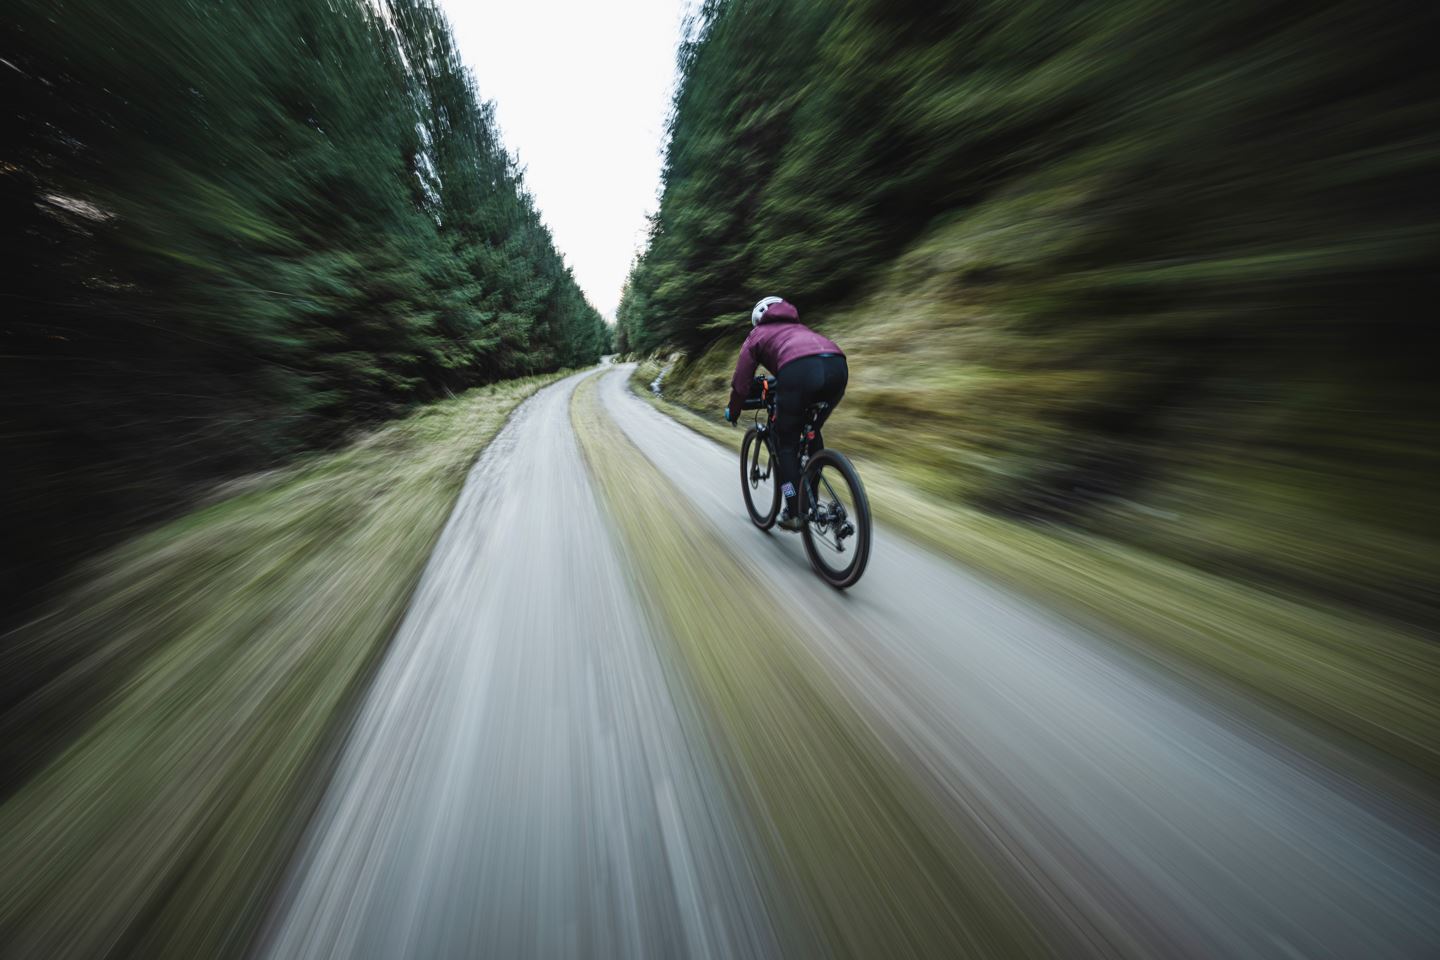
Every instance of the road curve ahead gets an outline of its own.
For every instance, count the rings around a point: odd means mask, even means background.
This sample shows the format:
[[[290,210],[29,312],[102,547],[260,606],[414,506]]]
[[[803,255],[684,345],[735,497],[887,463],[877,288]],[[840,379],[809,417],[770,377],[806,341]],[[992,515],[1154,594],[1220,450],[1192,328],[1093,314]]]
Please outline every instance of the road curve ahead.
[[[767,956],[795,949],[802,896],[785,886],[772,832],[735,799],[749,772],[717,745],[646,586],[628,568],[576,446],[568,406],[580,375],[543,390],[523,406],[477,464],[344,748],[336,773],[280,894],[261,951],[279,957],[622,956]],[[776,643],[802,643],[903,774],[1011,880],[1010,895],[1050,932],[1044,944],[1056,956],[1427,957],[1440,945],[1440,842],[1435,825],[1359,781],[1328,768],[1247,710],[1244,721],[1103,641],[880,529],[866,579],[846,595],[827,590],[809,571],[795,537],[759,533],[744,519],[732,454],[684,429],[626,391],[627,367],[602,373],[596,400],[678,492],[674,505],[702,523],[715,549],[752,565],[765,592],[736,603],[776,604],[824,628]]]

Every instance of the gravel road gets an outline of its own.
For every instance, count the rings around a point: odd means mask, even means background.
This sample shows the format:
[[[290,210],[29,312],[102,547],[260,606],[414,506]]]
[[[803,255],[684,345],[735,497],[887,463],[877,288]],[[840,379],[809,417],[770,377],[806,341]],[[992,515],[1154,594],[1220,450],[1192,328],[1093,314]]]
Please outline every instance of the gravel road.
[[[345,746],[332,782],[278,898],[263,952],[278,957],[601,956],[774,956],[793,904],[767,857],[762,825],[747,824],[729,786],[746,774],[722,762],[657,616],[629,574],[575,443],[568,402],[583,373],[546,389],[525,404],[477,464]],[[1258,707],[1210,701],[1116,645],[879,528],[866,578],[846,595],[829,590],[808,569],[798,537],[751,528],[740,500],[733,454],[684,428],[627,392],[625,367],[601,372],[598,401],[680,493],[675,506],[703,517],[721,548],[753,564],[774,594],[739,601],[776,602],[824,626],[816,654],[916,782],[1012,871],[1071,944],[1069,955],[1419,958],[1440,950],[1440,832],[1370,771]]]

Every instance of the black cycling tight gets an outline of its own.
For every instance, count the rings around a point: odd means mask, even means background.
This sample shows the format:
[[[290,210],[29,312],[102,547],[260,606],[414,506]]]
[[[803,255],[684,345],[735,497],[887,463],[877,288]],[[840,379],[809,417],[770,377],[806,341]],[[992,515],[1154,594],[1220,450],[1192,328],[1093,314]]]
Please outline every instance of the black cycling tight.
[[[815,423],[816,433],[812,451],[824,447],[820,429],[824,421],[843,397],[848,381],[848,367],[844,357],[837,354],[825,354],[799,358],[785,365],[776,375],[776,418],[774,426],[777,455],[776,475],[787,506],[793,515],[797,508],[794,499],[799,472],[799,444],[806,408],[818,402],[828,402],[830,406]]]

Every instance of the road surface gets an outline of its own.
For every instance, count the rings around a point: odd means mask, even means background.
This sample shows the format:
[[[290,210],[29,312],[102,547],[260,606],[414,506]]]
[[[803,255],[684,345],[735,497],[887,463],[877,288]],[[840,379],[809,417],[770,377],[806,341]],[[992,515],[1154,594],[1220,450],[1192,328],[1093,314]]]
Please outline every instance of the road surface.
[[[673,662],[663,623],[629,575],[576,445],[568,403],[582,373],[528,400],[476,465],[344,748],[332,782],[276,902],[261,952],[274,957],[587,956],[774,956],[785,942],[796,905],[728,785],[742,777],[712,747],[697,700]],[[1032,892],[1028,901],[1068,938],[1067,955],[1420,958],[1440,950],[1440,838],[1435,825],[1373,786],[1384,780],[1327,764],[1279,719],[1207,701],[1116,647],[879,528],[866,579],[847,595],[828,590],[808,569],[797,537],[761,534],[746,522],[731,455],[628,393],[622,368],[601,372],[598,400],[713,531],[717,546],[746,559],[798,615],[826,625],[817,655],[914,781]]]

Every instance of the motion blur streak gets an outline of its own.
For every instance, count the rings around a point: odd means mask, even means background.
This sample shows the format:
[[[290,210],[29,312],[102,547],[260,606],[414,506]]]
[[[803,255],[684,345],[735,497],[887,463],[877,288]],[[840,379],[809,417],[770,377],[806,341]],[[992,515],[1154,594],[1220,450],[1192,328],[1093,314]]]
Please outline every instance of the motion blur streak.
[[[255,4],[185,0],[10,0],[0,16],[0,147],[0,404],[4,411],[6,495],[0,498],[0,623],[66,566],[130,532],[137,520],[175,513],[195,489],[333,443],[348,431],[482,383],[595,362],[611,339],[598,312],[585,300],[526,190],[523,175],[457,54],[446,21],[430,0],[273,0]],[[4,676],[0,696],[44,682],[42,675]]]
[[[823,622],[795,616],[784,595],[774,593],[743,557],[722,545],[705,519],[692,511],[658,514],[650,505],[678,500],[681,487],[672,487],[608,417],[597,412],[592,381],[576,392],[571,411],[586,460],[625,544],[631,569],[669,625],[671,642],[684,660],[728,761],[739,771],[746,807],[768,841],[773,859],[805,904],[829,953],[850,956],[922,955],[1013,956],[1043,953],[1045,911],[1027,910],[1000,859],[988,856],[986,837],[954,829],[931,801],[894,762],[869,726],[852,708],[847,693],[813,655],[804,634],[823,631]]]
[[[736,819],[693,707],[667,674],[642,608],[628,586],[571,434],[567,410],[573,378],[541,393],[521,410],[477,463],[366,703],[289,882],[265,952],[272,957],[617,956],[725,956],[774,954],[771,926],[747,832]]]
[[[1440,292],[1440,1],[1342,0],[688,0],[656,206],[610,328],[546,226],[517,154],[467,69],[437,0],[7,0],[0,18],[0,960],[109,957],[1055,956],[1428,959],[1440,954],[1440,398],[1433,345]],[[824,438],[853,459],[871,494],[876,542],[864,580],[839,595],[816,580],[795,536],[753,528],[736,489],[738,431],[717,422],[751,304],[773,293],[843,348],[851,378]],[[600,130],[618,130],[597,79],[561,54],[560,32],[615,60],[625,23],[593,0],[526,0],[549,11],[543,32],[485,24],[550,91],[573,86]],[[528,117],[571,145],[569,198],[616,189],[594,155],[612,146],[557,116]]]
[[[1431,629],[1440,621],[1440,450],[1432,323],[1440,297],[1440,85],[1431,38],[1440,34],[1440,4],[1392,0],[719,0],[705,3],[683,53],[659,209],[617,314],[619,350],[686,354],[667,379],[667,394],[713,416],[751,303],[763,294],[785,295],[851,355],[851,384],[831,441],[855,456],[883,460],[916,486],[954,504],[1078,528],[1249,583],[1336,602]]]
[[[630,394],[618,373],[601,382],[603,402],[641,450],[684,491],[686,508],[708,519],[723,545],[745,557],[795,614],[821,625],[829,643],[816,651],[920,778],[941,795],[957,818],[975,818],[992,831],[1056,909],[1093,936],[1096,953],[1135,956],[1419,957],[1440,939],[1440,836],[1433,822],[1392,805],[1377,771],[1332,771],[1304,760],[1278,738],[1295,736],[1281,720],[1259,711],[1231,712],[1199,699],[1089,633],[1054,617],[918,548],[884,535],[878,536],[864,588],[841,596],[816,589],[796,537],[761,536],[744,522],[735,481],[735,457],[662,416]]]
[[[0,766],[18,782],[0,807],[0,954],[38,957],[103,955],[200,957],[241,953],[319,793],[337,746],[398,623],[478,454],[518,404],[556,376],[549,375],[475,390],[371,433],[344,450],[237,484],[223,499],[106,555],[87,569],[92,578],[48,615],[7,637],[0,649],[0,675],[23,674],[37,657],[69,664],[59,678],[0,718]]]
[[[790,889],[766,839],[807,804],[747,828],[734,788],[766,775],[745,752],[718,752],[673,643],[638,606],[643,598],[671,620],[699,597],[654,597],[631,586],[580,459],[566,414],[576,377],[544,391],[524,406],[477,466],[371,693],[325,800],[280,897],[266,943],[271,957],[482,955],[770,955],[813,915],[830,944],[837,918]],[[815,627],[774,643],[803,643],[889,750],[897,772],[932,796],[962,835],[984,835],[1003,875],[1025,878],[1030,922],[1070,933],[1060,955],[1416,957],[1440,936],[1440,841],[1433,824],[1389,800],[1379,771],[1329,768],[1286,745],[1298,736],[1280,720],[1251,706],[1239,712],[1199,699],[1098,639],[918,549],[882,536],[864,590],[842,596],[816,589],[794,537],[764,537],[738,521],[731,455],[657,413],[624,390],[625,367],[601,380],[597,400],[676,487],[719,551],[743,557],[765,589],[734,583],[737,603],[779,603]],[[864,884],[879,855],[855,861],[781,837],[784,854],[829,862],[833,886]],[[779,712],[765,734],[780,743],[804,733]],[[697,555],[695,575],[724,569]],[[844,718],[830,729],[842,756]]]

